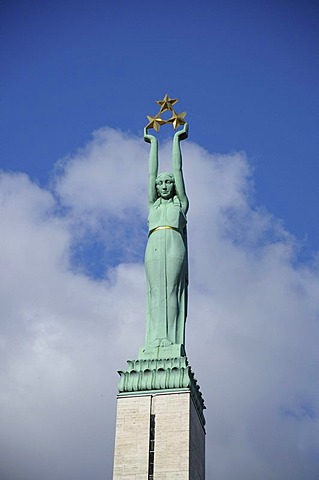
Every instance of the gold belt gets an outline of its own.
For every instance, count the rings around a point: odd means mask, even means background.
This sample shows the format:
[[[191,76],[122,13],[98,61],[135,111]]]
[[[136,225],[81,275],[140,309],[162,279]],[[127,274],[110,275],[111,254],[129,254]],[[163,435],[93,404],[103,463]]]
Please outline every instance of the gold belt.
[[[150,230],[148,236],[149,236],[154,232],[160,230],[165,230],[170,229],[175,231],[179,233],[181,232],[176,228],[171,226],[159,226],[157,227],[153,228],[155,229]]]

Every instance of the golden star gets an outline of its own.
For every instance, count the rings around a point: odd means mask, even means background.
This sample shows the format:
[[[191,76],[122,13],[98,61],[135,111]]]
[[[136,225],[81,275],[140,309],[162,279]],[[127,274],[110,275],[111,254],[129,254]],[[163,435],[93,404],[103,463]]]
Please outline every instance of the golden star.
[[[162,113],[168,110],[173,111],[173,110],[172,106],[179,101],[177,100],[179,99],[172,99],[168,96],[167,92],[162,100],[156,101],[157,104],[160,105],[160,113]]]
[[[147,116],[147,117],[149,121],[148,126],[147,124],[146,129],[153,128],[154,128],[156,132],[158,132],[160,128],[160,126],[166,123],[166,121],[161,118],[159,113],[154,116],[155,117],[149,116]]]
[[[179,114],[173,110],[172,113],[172,117],[166,121],[168,122],[166,123],[172,123],[175,130],[181,125],[183,125],[187,122],[184,119],[186,115],[187,112],[183,112]]]

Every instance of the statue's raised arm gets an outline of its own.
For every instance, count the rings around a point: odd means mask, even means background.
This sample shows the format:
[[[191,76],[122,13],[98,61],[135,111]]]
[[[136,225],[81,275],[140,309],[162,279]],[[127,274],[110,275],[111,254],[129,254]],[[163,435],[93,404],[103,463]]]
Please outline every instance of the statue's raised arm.
[[[148,134],[146,127],[144,129],[144,140],[151,145],[149,156],[149,168],[148,191],[148,201],[149,207],[155,202],[157,198],[156,187],[156,179],[158,172],[158,141],[156,137],[152,135]]]
[[[186,122],[182,130],[175,133],[173,141],[172,164],[175,183],[176,194],[179,199],[180,200],[183,212],[186,216],[189,206],[189,202],[186,193],[182,167],[182,156],[181,151],[180,142],[188,137],[188,125]]]

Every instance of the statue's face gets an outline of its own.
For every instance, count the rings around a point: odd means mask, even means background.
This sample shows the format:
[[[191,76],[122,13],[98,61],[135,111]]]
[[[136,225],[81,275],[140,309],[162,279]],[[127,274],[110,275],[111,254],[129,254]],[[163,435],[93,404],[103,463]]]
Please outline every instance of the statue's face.
[[[167,175],[164,174],[159,176],[156,181],[156,188],[159,196],[164,199],[169,199],[173,197],[174,196],[175,188],[175,184],[171,176]]]

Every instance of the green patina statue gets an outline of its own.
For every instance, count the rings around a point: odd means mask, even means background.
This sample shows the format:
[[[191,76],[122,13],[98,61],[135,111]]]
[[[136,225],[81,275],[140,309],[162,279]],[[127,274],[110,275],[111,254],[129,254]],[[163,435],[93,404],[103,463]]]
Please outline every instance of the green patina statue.
[[[187,112],[177,113],[172,107],[178,100],[172,99],[166,94],[163,99],[157,102],[160,106],[160,110],[154,117],[148,116],[149,122],[144,131],[144,140],[150,144],[148,200],[148,239],[145,256],[145,262],[147,289],[146,336],[144,345],[140,350],[137,360],[128,360],[128,368],[120,371],[119,396],[135,395],[141,392],[190,392],[201,423],[204,428],[205,420],[203,413],[204,403],[199,386],[186,357],[185,346],[185,324],[187,311],[188,268],[186,218],[189,204],[184,185],[180,142],[188,137],[188,126],[184,118]],[[153,128],[157,133],[161,126],[170,122],[177,131],[173,138],[172,161],[172,173],[158,173],[158,141],[155,136],[149,134],[148,129]],[[166,121],[161,114],[168,110],[172,115]],[[177,130],[180,125],[183,129]]]
[[[188,135],[188,124],[183,121],[183,129],[176,132],[173,140],[172,163],[172,173],[165,172],[158,175],[158,141],[154,136],[149,134],[146,127],[144,133],[144,140],[151,144],[149,162],[148,209],[149,209],[148,224],[149,233],[145,256],[145,263],[147,287],[146,336],[145,345],[140,352],[140,358],[161,358],[178,357],[185,354],[185,323],[187,312],[187,296],[188,274],[186,218],[189,204],[185,189],[182,167],[182,159],[180,141],[186,139]]]

